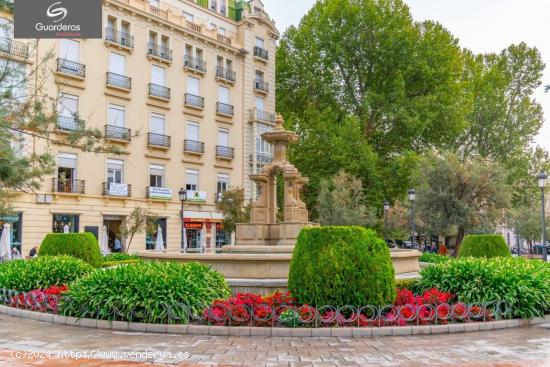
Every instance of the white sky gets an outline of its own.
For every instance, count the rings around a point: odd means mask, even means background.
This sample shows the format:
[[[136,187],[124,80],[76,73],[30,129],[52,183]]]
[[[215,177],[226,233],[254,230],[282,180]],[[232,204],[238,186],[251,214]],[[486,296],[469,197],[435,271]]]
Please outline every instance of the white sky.
[[[543,84],[550,84],[550,0],[405,0],[416,20],[432,19],[441,23],[459,40],[462,47],[468,48],[477,53],[498,52],[510,44],[524,41],[530,46],[536,46],[547,66],[543,80]],[[282,32],[291,24],[297,25],[300,19],[310,8],[316,0],[262,0],[268,13],[275,19],[278,28]],[[542,86],[534,97],[541,103],[545,111],[545,123],[535,142],[550,151],[550,92],[545,94]]]

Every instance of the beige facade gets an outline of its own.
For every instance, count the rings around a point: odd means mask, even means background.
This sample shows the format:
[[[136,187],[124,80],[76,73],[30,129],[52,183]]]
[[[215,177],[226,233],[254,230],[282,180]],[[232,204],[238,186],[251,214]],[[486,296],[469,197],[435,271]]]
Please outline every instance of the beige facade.
[[[170,250],[180,249],[182,245],[179,188],[185,188],[188,197],[184,212],[187,247],[212,248],[222,240],[220,224],[222,217],[215,209],[216,194],[230,187],[244,187],[248,200],[255,196],[255,187],[247,177],[271,157],[271,148],[258,139],[258,134],[273,127],[275,106],[275,49],[278,32],[258,0],[250,2],[239,22],[224,16],[224,1],[208,2],[208,9],[190,0],[148,1],[138,0],[104,0],[103,5],[103,39],[40,40],[36,41],[14,40],[8,48],[0,47],[0,57],[19,61],[32,69],[50,52],[54,55],[47,66],[51,71],[43,87],[57,102],[58,121],[56,134],[65,134],[75,127],[75,113],[90,127],[97,128],[114,144],[124,150],[125,154],[86,153],[70,147],[27,137],[23,146],[23,154],[48,151],[56,157],[58,168],[54,176],[45,178],[39,192],[17,194],[13,204],[18,217],[14,223],[14,239],[21,242],[23,256],[51,230],[92,231],[101,237],[104,225],[113,244],[117,228],[135,207],[148,208],[160,220],[166,247]],[[137,251],[145,249],[147,240],[152,247],[155,238],[140,234],[134,238],[130,248]],[[29,56],[14,54],[13,47],[19,41],[29,44]]]

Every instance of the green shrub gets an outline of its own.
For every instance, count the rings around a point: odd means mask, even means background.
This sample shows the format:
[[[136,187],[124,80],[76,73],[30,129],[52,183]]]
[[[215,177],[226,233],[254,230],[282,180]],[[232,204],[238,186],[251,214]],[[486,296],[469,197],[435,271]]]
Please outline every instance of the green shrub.
[[[113,253],[103,256],[103,262],[123,261],[128,260],[136,259],[140,259],[141,258],[137,255],[132,255],[125,253]]]
[[[187,305],[195,316],[199,316],[205,308],[211,305],[214,300],[227,298],[231,294],[228,285],[222,275],[206,265],[195,263],[186,264],[170,262],[145,262],[119,267],[109,268],[96,271],[72,284],[67,298],[61,301],[60,309],[62,314],[79,317],[87,317],[111,320],[115,318],[130,321],[156,323],[174,322],[173,315],[182,316],[183,308],[177,306],[181,304]],[[172,307],[169,314],[167,307]]]
[[[324,226],[303,229],[299,235],[293,254],[289,272],[288,288],[299,303],[308,304],[317,306],[326,305],[340,306],[345,305],[379,305],[392,303],[396,297],[394,272],[388,248],[384,240],[377,236],[374,231],[359,227],[346,227]]]
[[[417,288],[419,283],[419,279],[397,279],[396,282],[396,290],[397,292],[403,289],[408,289],[414,292],[415,292]]]
[[[499,235],[483,234],[485,235],[470,235],[465,237],[460,247],[458,255],[460,257],[484,257],[488,258],[497,257],[511,257],[508,247],[503,237]]]
[[[44,289],[55,285],[59,286],[65,284],[69,284],[78,279],[90,273],[93,269],[90,265],[78,259],[68,256],[43,256],[30,260],[17,260],[1,264],[0,267],[0,288],[21,291],[25,292],[36,289]]]
[[[102,268],[114,267],[115,266],[132,264],[139,263],[143,261],[140,259],[128,259],[128,260],[108,261],[104,261],[102,264]]]
[[[511,257],[490,259],[478,258],[463,258],[448,262],[434,265],[426,268],[421,271],[422,278],[419,283],[419,288],[425,290],[432,288],[457,294],[459,300],[467,303],[499,301],[503,300],[509,302],[514,317],[530,318],[542,315],[550,310],[550,264],[539,261]]]
[[[84,233],[53,233],[47,234],[39,248],[39,256],[52,255],[50,256],[61,255],[69,255],[80,259],[88,263],[94,267],[100,267],[102,262],[102,258],[99,246],[97,241],[93,234],[88,232]]]
[[[449,256],[440,255],[432,253],[424,252],[421,256],[419,260],[420,262],[433,263],[439,263],[444,262],[451,261],[453,258]]]

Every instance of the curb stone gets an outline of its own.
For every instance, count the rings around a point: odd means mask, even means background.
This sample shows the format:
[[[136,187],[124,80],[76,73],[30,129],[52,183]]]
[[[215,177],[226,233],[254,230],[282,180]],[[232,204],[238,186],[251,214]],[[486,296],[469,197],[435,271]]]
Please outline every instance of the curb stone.
[[[368,337],[395,336],[426,335],[430,334],[457,333],[494,330],[527,326],[546,323],[550,322],[550,315],[543,317],[525,320],[517,319],[442,325],[409,326],[397,327],[370,327],[360,328],[356,327],[314,328],[252,327],[237,327],[198,325],[170,324],[151,324],[101,320],[70,317],[32,311],[0,305],[0,314],[50,323],[92,328],[98,328],[111,330],[177,334],[229,336],[300,337]]]

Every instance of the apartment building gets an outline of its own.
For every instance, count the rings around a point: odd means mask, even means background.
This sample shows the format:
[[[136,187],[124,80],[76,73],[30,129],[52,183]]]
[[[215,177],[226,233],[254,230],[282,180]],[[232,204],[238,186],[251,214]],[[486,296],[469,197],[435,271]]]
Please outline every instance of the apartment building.
[[[55,55],[46,63],[51,71],[43,86],[57,101],[57,135],[69,134],[82,119],[88,127],[98,128],[110,143],[120,147],[124,154],[86,153],[68,146],[28,137],[20,144],[21,154],[49,151],[55,157],[57,166],[55,174],[44,179],[41,189],[35,193],[18,193],[13,204],[17,215],[0,218],[12,225],[12,240],[24,255],[50,232],[92,232],[100,238],[105,227],[111,246],[117,236],[118,230],[134,207],[147,208],[157,218],[167,250],[178,250],[183,246],[196,251],[208,250],[229,242],[222,227],[222,215],[216,211],[216,198],[230,187],[243,187],[249,201],[256,195],[256,189],[247,177],[271,159],[272,150],[259,136],[273,126],[275,115],[275,47],[279,33],[259,0],[246,2],[237,0],[103,0],[103,39],[65,39],[13,40],[9,12],[1,13],[4,32],[0,36],[0,58],[5,63],[29,70],[40,64],[48,53]],[[157,234],[137,234],[131,245],[132,251],[154,248]],[[179,189],[184,188],[186,198],[182,219]],[[182,237],[182,222],[186,231]]]

